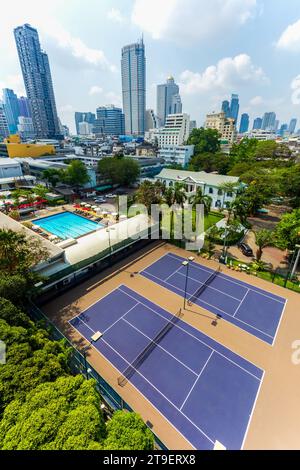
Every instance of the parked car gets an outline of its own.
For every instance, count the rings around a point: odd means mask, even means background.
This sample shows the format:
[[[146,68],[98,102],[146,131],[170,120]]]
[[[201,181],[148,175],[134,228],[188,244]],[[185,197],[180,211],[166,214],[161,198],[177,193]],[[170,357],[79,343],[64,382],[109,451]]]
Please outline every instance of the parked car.
[[[108,194],[106,194],[105,197],[108,198],[115,198],[116,196],[114,194],[110,193]]]
[[[248,257],[252,257],[253,255],[253,251],[249,245],[245,243],[240,243],[239,246],[240,249],[244,255]]]
[[[94,202],[99,203],[105,203],[106,201],[107,200],[103,197],[98,197],[94,199]]]

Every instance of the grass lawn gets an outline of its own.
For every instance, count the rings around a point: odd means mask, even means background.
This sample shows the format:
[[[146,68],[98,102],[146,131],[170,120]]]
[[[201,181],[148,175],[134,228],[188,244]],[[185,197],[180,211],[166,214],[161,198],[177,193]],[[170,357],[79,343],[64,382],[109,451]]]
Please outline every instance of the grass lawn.
[[[214,225],[222,219],[224,218],[224,215],[222,213],[216,212],[210,212],[209,214],[205,216],[204,221],[204,231],[205,231],[209,228]],[[196,220],[196,210],[193,210],[192,217],[193,226],[193,230],[195,230]],[[175,224],[176,215],[175,213],[174,216],[174,222]],[[172,234],[173,232],[173,227],[172,229]]]

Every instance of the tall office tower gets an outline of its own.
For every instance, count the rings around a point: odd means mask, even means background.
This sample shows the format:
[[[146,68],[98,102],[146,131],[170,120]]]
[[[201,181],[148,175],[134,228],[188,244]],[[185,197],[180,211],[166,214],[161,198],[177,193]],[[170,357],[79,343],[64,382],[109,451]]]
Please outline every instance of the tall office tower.
[[[121,108],[116,107],[113,105],[98,107],[96,111],[97,117],[94,123],[94,133],[97,135],[102,135],[119,136],[124,134],[125,130],[125,122],[124,115]]]
[[[248,132],[249,126],[249,115],[247,113],[243,113],[241,116],[240,126],[239,131],[240,134]]]
[[[230,104],[228,100],[224,100],[222,103],[222,105],[221,112],[222,110],[225,114],[225,118],[230,117]]]
[[[282,124],[278,132],[278,134],[282,137],[284,136],[287,131],[288,133],[288,124],[284,123],[285,124]]]
[[[19,99],[18,97],[19,108],[20,116],[26,117],[27,118],[31,118],[31,113],[28,98],[23,96],[22,95]]]
[[[273,131],[275,127],[276,115],[276,113],[274,112],[266,112],[263,117],[262,124],[262,129],[265,130]]]
[[[157,85],[157,114],[163,126],[165,124],[166,118],[169,114],[182,114],[182,105],[181,98],[179,92],[179,86],[175,83],[174,78],[171,76],[167,78],[166,84]]]
[[[148,109],[147,111],[146,109],[145,127],[145,131],[149,131],[151,129],[156,129],[162,126],[161,122],[157,115],[156,116],[153,109]]]
[[[190,120],[190,134],[192,133],[193,129],[197,128],[197,124],[196,120]]]
[[[297,123],[297,119],[296,118],[292,118],[294,119],[291,119],[288,130],[290,134],[294,134],[295,132],[296,127]]]
[[[89,124],[94,125],[94,124],[96,117],[94,113],[88,112],[75,112],[75,116],[76,134],[79,135],[80,135],[79,124],[82,122],[86,122]]]
[[[230,109],[230,113],[229,117],[234,118],[236,125],[237,123],[239,111],[239,96],[236,94],[232,94],[231,97]]]
[[[18,133],[21,137],[23,140],[34,139],[35,137],[35,133],[33,125],[32,118],[23,116],[19,116],[18,121]]]
[[[140,42],[128,45],[122,48],[121,68],[122,78],[123,111],[125,116],[125,133],[129,135],[143,135],[145,131],[146,94],[146,68],[145,49],[143,39],[141,39]]]
[[[253,126],[253,130],[259,129],[258,130],[262,128],[262,118],[258,117],[255,120],[254,118]]]
[[[61,138],[51,75],[48,57],[46,53],[42,51],[37,30],[28,24],[18,27],[14,30],[14,34],[26,91],[30,106],[34,126],[37,138]]]
[[[4,109],[3,103],[0,100],[0,138],[1,140],[4,138],[8,137],[9,133],[8,125]]]
[[[279,128],[279,120],[277,120],[279,119],[275,120],[274,131],[276,134]]]
[[[13,90],[6,88],[4,89],[3,90],[3,99],[4,109],[6,116],[9,130],[10,134],[15,134],[17,133],[17,129],[19,113],[19,105],[17,96],[14,92]]]

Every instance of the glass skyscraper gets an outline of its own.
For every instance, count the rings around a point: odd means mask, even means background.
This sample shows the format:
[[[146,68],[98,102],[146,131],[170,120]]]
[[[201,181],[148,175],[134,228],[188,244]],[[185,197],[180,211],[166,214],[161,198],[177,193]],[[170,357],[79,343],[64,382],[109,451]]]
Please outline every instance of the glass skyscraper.
[[[115,136],[123,135],[125,131],[124,115],[121,108],[116,107],[112,105],[110,106],[104,106],[97,108],[96,112],[97,114],[97,118],[94,124],[94,130],[95,134]]]
[[[145,48],[142,38],[140,42],[128,45],[122,48],[121,70],[122,76],[122,86],[123,110],[125,117],[125,133],[129,135],[143,135],[145,131],[146,94],[146,69]]]
[[[272,131],[275,129],[276,113],[274,112],[266,112],[263,117],[262,124],[262,129],[265,130]]]
[[[157,85],[157,115],[163,125],[165,124],[166,118],[169,114],[182,114],[182,105],[181,98],[179,92],[179,86],[175,83],[174,78],[170,76],[165,84]]]
[[[225,117],[227,118],[230,117],[230,104],[228,100],[224,100],[222,103],[222,107],[221,110],[225,113]]]
[[[10,134],[16,134],[17,132],[18,118],[20,114],[19,107],[18,97],[17,96],[12,89],[5,88],[4,90],[3,88],[3,96],[4,110],[6,115],[7,121],[8,126]]]
[[[90,112],[75,112],[75,118],[76,132],[78,136],[80,134],[79,125],[82,122],[86,122],[92,125],[94,125],[94,124],[96,117],[94,113]]]
[[[239,96],[236,94],[232,94],[231,97],[230,109],[230,113],[229,117],[234,118],[236,125],[237,123],[239,111]]]
[[[243,113],[241,116],[241,120],[240,124],[239,133],[244,133],[248,132],[249,126],[249,115],[247,113]]]
[[[26,91],[30,106],[35,131],[37,138],[61,138],[60,130],[56,107],[51,75],[48,57],[46,53],[42,51],[37,30],[28,24],[18,27],[14,30],[14,34]]]
[[[31,118],[31,113],[28,98],[23,96],[22,95],[19,99],[18,97],[19,108],[20,116],[28,118]]]
[[[253,126],[253,130],[258,130],[262,128],[262,118],[258,117],[254,119]]]
[[[289,126],[289,129],[288,130],[290,134],[294,134],[295,132],[296,127],[297,123],[297,119],[296,118],[292,118],[294,119],[291,119]]]

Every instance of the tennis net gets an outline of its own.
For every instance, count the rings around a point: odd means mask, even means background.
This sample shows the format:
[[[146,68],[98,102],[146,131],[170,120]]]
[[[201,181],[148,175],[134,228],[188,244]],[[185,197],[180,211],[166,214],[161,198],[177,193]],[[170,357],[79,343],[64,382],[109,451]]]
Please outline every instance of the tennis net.
[[[130,365],[129,365],[118,379],[118,385],[123,387],[133,375],[140,366],[156,347],[159,343],[173,327],[183,315],[181,308],[172,318],[171,320],[167,322],[164,326],[147,345],[138,355]]]
[[[210,275],[206,281],[194,292],[188,300],[187,302],[190,306],[195,303],[195,302],[199,297],[211,283],[216,277],[220,271],[221,270],[219,266],[218,269]]]

